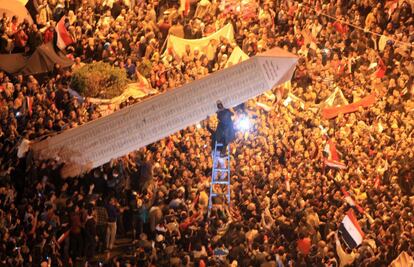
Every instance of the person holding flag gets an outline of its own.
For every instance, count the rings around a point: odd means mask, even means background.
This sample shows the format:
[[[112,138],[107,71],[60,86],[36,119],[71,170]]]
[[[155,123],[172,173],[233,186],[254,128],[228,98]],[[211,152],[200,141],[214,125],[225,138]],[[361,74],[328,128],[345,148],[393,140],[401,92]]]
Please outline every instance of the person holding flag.
[[[358,256],[358,254],[353,252],[352,249],[348,248],[348,247],[344,250],[339,239],[338,234],[336,231],[334,235],[335,237],[335,244],[336,250],[339,260],[339,267],[343,267],[351,265],[355,260]]]
[[[63,16],[57,24],[55,29],[56,31],[56,45],[59,49],[64,50],[68,46],[75,42],[74,41],[74,40],[67,28],[67,26],[69,19],[64,16]]]

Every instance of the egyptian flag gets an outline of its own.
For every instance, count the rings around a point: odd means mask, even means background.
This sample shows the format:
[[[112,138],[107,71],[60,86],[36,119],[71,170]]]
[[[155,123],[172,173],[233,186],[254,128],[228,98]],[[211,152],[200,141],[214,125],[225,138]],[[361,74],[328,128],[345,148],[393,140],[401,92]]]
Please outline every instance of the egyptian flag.
[[[342,221],[340,227],[339,226],[339,231],[342,235],[343,240],[347,246],[351,249],[353,249],[360,245],[362,243],[364,236],[364,234],[362,230],[352,209],[351,209],[347,211],[346,215]]]
[[[351,206],[355,206],[355,202],[348,191],[346,191],[345,187],[341,187],[341,190],[344,196],[346,202]]]
[[[324,164],[327,166],[332,167],[330,168],[346,169],[346,165],[340,161],[339,153],[337,151],[336,146],[332,139],[329,139],[326,145],[325,146],[324,151],[327,156],[327,157],[324,158]]]
[[[383,78],[385,75],[387,69],[382,59],[380,57],[378,60],[377,71],[375,72],[375,76],[378,78]]]
[[[327,158],[331,160],[338,161],[340,160],[339,155],[337,151],[336,146],[332,139],[329,139],[326,144],[324,150],[324,152],[328,155]]]
[[[74,41],[70,34],[66,28],[65,23],[66,16],[63,16],[57,24],[56,27],[56,31],[57,39],[56,44],[59,49],[63,50],[68,46],[74,42]]]
[[[345,201],[352,207],[356,208],[361,214],[363,214],[365,213],[363,208],[354,200],[348,191],[346,191],[345,187],[342,187],[341,190],[344,196]]]

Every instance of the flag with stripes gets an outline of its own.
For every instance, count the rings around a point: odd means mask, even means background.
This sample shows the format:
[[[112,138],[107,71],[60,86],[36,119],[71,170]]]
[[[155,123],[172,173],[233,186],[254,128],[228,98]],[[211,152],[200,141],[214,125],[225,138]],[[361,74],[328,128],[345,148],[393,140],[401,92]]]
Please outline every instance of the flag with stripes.
[[[351,207],[355,207],[361,214],[364,214],[365,212],[363,208],[353,199],[351,195],[345,188],[346,187],[342,187],[341,190],[344,196],[345,200]]]
[[[339,226],[339,231],[342,235],[343,240],[346,245],[351,249],[355,248],[361,244],[363,240],[364,236],[364,234],[362,230],[352,209],[351,209],[347,211],[346,215],[342,221],[340,227]]]
[[[324,164],[329,167],[334,168],[341,169],[345,169],[348,167],[345,164],[339,161],[332,160],[328,159],[325,158],[324,160]]]
[[[324,148],[324,154],[326,155],[324,159],[324,165],[333,168],[342,169],[346,169],[347,167],[345,164],[340,161],[340,157],[338,151],[337,151],[335,142],[331,139],[329,139],[326,144]]]
[[[327,158],[335,161],[339,161],[339,155],[336,148],[336,145],[332,139],[329,139],[326,144],[324,150],[324,151],[327,155]]]
[[[68,30],[66,28],[65,24],[65,20],[66,16],[63,16],[57,24],[56,27],[57,42],[56,44],[59,49],[63,50],[68,46],[74,42],[74,41]]]

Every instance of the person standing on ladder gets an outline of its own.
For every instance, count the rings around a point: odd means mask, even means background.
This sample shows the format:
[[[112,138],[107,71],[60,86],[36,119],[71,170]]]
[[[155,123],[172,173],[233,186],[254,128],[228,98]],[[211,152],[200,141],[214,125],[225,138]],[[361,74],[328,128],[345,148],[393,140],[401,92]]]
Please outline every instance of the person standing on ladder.
[[[213,159],[212,176],[210,188],[208,211],[208,216],[210,216],[211,207],[215,204],[221,205],[225,204],[230,205],[231,192],[230,185],[230,148],[229,144],[235,139],[235,131],[233,125],[232,117],[234,114],[229,109],[225,109],[221,101],[217,101],[217,106],[218,110],[217,112],[218,124],[216,129],[214,132],[207,124],[207,129],[212,133],[212,155]],[[218,202],[213,200],[213,199],[218,200]]]
[[[218,110],[217,112],[218,124],[215,132],[209,128],[208,129],[212,134],[213,138],[212,139],[212,147],[214,152],[214,147],[216,142],[222,144],[220,151],[221,152],[221,156],[225,156],[227,147],[235,138],[235,131],[233,125],[232,117],[234,113],[228,109],[224,108],[224,107],[221,101],[217,101],[217,106]]]

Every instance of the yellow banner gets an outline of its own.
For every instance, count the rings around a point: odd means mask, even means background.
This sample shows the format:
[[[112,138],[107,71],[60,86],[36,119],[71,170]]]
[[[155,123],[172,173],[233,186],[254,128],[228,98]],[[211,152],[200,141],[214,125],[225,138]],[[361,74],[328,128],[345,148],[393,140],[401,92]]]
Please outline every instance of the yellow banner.
[[[234,42],[234,32],[232,24],[228,24],[222,28],[209,36],[199,39],[185,39],[181,38],[171,35],[170,34],[168,38],[166,51],[164,53],[165,56],[171,48],[179,57],[183,56],[186,50],[186,47],[188,44],[193,52],[197,48],[201,53],[207,54],[208,47],[211,41],[215,39],[218,43],[221,37],[227,38],[230,42]]]

